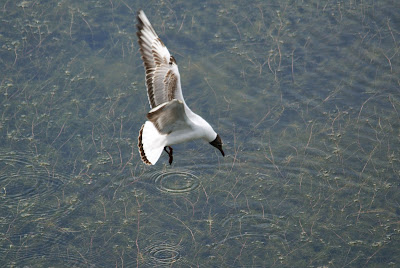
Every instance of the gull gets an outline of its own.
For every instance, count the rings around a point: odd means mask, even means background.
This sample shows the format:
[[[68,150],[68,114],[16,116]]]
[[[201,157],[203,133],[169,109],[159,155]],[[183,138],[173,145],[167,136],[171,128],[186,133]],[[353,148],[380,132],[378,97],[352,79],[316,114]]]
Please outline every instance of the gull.
[[[171,166],[173,159],[173,152],[172,145],[198,139],[202,139],[209,143],[220,151],[223,157],[225,155],[222,146],[222,140],[207,121],[192,111],[186,104],[183,98],[179,71],[175,58],[169,52],[167,48],[158,36],[144,12],[140,10],[137,16],[137,32],[139,48],[144,64],[147,93],[151,109],[147,115],[148,120],[142,126],[139,132],[138,141],[138,146],[141,158],[144,163],[148,165],[155,165],[164,150],[169,156],[169,163]]]

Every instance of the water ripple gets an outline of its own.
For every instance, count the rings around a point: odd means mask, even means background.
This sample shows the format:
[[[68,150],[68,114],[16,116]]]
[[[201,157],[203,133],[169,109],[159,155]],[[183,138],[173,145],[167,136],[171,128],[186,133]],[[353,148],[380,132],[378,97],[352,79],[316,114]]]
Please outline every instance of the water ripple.
[[[235,240],[246,238],[246,240],[252,240],[256,246],[258,243],[263,245],[272,240],[283,240],[282,236],[283,230],[281,226],[283,224],[282,219],[274,215],[266,214],[239,214],[226,218],[221,224],[224,229],[229,229],[231,234],[227,236],[222,240],[214,244],[215,248],[221,245],[224,245],[230,241],[237,241]]]
[[[146,250],[153,262],[160,265],[170,265],[176,262],[180,259],[181,255],[180,254],[180,250],[178,246],[171,245],[166,243],[160,243],[162,244],[157,244],[149,246]]]
[[[174,170],[176,171],[172,171],[162,172],[158,171],[151,174],[151,178],[153,179],[158,190],[169,193],[178,194],[186,193],[194,191],[200,186],[200,181],[198,177],[193,174],[189,171],[178,171]]]
[[[5,213],[0,224],[6,224],[12,221],[16,224],[20,221],[22,222],[28,219],[38,222],[46,221],[66,215],[71,211],[76,202],[69,200],[65,200],[60,189],[70,182],[71,179],[66,175],[60,174],[49,168],[50,164],[40,161],[28,154],[17,152],[6,152],[0,151],[0,209]]]

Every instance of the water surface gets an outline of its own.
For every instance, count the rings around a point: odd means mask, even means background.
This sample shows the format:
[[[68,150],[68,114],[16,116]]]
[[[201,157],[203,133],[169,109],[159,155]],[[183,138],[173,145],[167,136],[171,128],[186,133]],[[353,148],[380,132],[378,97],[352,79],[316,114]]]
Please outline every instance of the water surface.
[[[7,1],[1,5],[0,60],[0,253],[1,267],[338,267],[395,267],[399,265],[400,211],[399,207],[400,87],[399,43],[400,37],[399,4],[395,1],[314,1],[167,1],[153,1],[143,5],[135,1]],[[185,99],[189,106],[213,125],[224,141],[226,157],[222,158],[214,148],[201,141],[174,146],[174,163],[169,167],[167,154],[163,155],[155,167],[142,164],[136,145],[138,132],[149,109],[144,82],[144,73],[135,34],[136,13],[139,8],[143,9],[179,65]]]

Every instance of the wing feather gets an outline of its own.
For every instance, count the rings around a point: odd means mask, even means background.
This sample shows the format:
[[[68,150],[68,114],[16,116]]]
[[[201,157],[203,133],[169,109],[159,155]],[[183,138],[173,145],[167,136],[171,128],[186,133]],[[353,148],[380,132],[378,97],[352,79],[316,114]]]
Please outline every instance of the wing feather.
[[[137,15],[138,23],[137,27],[138,29],[137,35],[139,39],[138,41],[140,48],[139,50],[142,56],[144,64],[146,76],[146,84],[149,101],[152,109],[166,102],[172,101],[174,99],[179,99],[184,105],[184,100],[182,95],[179,71],[175,60],[173,56],[171,56],[167,48],[158,36],[149,21],[142,9]]]
[[[162,134],[169,134],[176,131],[183,129],[190,128],[188,124],[188,119],[185,112],[184,105],[182,102],[174,98],[172,101],[164,103],[155,108],[150,111],[147,115],[148,120],[152,122],[158,131]]]

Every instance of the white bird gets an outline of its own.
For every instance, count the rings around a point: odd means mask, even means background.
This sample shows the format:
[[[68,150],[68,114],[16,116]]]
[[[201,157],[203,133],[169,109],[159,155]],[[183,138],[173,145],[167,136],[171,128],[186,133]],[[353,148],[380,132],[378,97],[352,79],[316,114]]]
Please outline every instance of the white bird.
[[[150,103],[151,109],[147,116],[148,120],[140,129],[138,140],[138,146],[141,158],[144,163],[150,165],[155,165],[164,149],[169,154],[169,163],[171,164],[173,160],[173,149],[169,146],[192,140],[199,139],[203,139],[219,150],[223,156],[225,155],[222,146],[222,141],[220,137],[213,129],[203,118],[191,111],[185,102],[182,94],[180,76],[177,64],[173,56],[171,56],[167,48],[156,33],[144,12],[140,10],[137,16],[138,23],[137,26],[138,30],[137,33],[140,50],[144,64],[146,84],[148,97]]]

